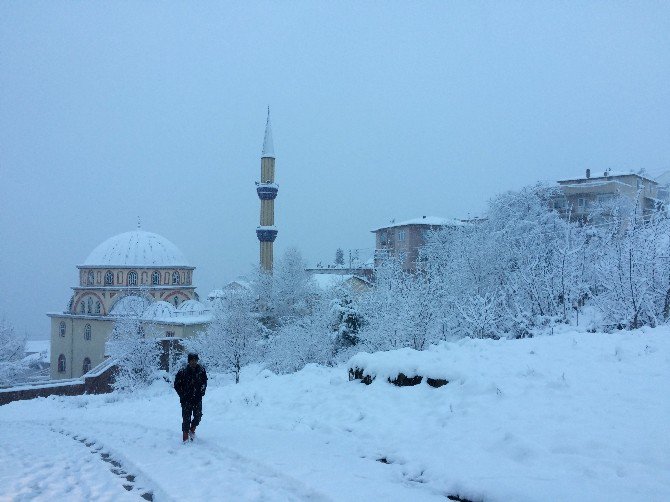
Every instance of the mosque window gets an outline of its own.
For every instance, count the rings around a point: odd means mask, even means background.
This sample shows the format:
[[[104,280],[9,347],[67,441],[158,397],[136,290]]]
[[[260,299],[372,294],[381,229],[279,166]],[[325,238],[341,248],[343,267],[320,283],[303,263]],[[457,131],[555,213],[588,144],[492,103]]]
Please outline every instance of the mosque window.
[[[172,275],[172,284],[175,285],[179,285],[180,283],[180,274],[177,272],[173,272]]]
[[[137,286],[137,278],[138,280],[137,273],[134,271],[130,271],[127,276],[128,286]]]
[[[90,286],[94,285],[94,272],[92,271],[88,271],[87,278],[87,285],[91,285]]]
[[[86,324],[84,330],[84,339],[90,341],[91,339],[91,326],[90,324]]]
[[[59,336],[64,337],[65,337],[66,330],[66,326],[65,322],[60,322],[59,329]]]
[[[96,301],[95,309],[95,313],[98,314],[102,313],[101,312],[101,305],[100,301]]]
[[[109,271],[107,271],[105,275],[104,284],[107,285],[113,285],[114,281],[114,277],[113,272]]]
[[[86,357],[85,359],[84,357],[82,369],[83,373],[87,373],[91,368],[91,362],[90,358]]]
[[[66,371],[66,359],[64,355],[60,354],[58,358],[58,372],[63,373]]]
[[[152,285],[160,285],[160,272],[156,271],[155,270],[152,274]]]

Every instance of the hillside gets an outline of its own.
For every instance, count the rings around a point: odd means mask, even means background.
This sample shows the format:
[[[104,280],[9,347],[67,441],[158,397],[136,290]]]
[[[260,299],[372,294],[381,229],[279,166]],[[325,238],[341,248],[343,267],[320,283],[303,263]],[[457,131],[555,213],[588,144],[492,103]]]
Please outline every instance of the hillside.
[[[562,333],[554,336],[519,340],[465,340],[440,345],[425,354],[431,365],[442,364],[450,384],[436,389],[426,385],[398,388],[378,377],[370,386],[348,380],[346,366],[331,368],[310,366],[295,374],[279,376],[258,368],[247,368],[238,386],[223,376],[213,376],[204,403],[204,415],[196,443],[181,445],[179,403],[168,383],[163,382],[133,396],[112,395],[47,398],[9,404],[0,408],[0,498],[50,500],[64,497],[68,500],[138,500],[138,496],[160,500],[446,500],[446,495],[484,501],[605,500],[670,500],[670,438],[668,434],[670,363],[670,330],[666,327],[613,334]],[[395,358],[386,354],[386,365]]]

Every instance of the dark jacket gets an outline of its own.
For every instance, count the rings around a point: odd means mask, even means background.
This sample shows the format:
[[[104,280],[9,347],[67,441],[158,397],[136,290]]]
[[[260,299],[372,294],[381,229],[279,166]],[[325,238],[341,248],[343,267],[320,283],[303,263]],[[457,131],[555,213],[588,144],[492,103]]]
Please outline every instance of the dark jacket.
[[[174,383],[174,387],[180,398],[181,404],[190,403],[196,403],[201,400],[205,393],[207,385],[207,375],[204,367],[198,364],[193,368],[187,364],[177,372]]]

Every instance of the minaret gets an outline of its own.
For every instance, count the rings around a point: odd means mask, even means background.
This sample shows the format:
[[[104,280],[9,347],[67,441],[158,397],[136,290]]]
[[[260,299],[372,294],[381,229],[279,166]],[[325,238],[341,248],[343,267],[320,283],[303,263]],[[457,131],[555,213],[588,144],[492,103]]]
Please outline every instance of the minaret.
[[[278,187],[275,183],[275,159],[270,119],[270,111],[268,106],[268,112],[261,158],[261,175],[260,182],[256,182],[257,187],[256,189],[260,202],[260,225],[256,231],[257,236],[260,243],[260,265],[264,271],[271,273],[273,266],[273,243],[276,238],[278,232],[274,224],[274,199],[277,197]]]

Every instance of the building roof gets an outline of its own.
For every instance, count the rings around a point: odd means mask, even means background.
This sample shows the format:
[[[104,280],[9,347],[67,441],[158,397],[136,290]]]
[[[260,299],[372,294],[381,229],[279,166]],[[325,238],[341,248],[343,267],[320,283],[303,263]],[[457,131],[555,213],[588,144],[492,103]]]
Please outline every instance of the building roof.
[[[430,216],[424,216],[399,222],[396,222],[376,228],[370,231],[374,232],[385,229],[404,226],[415,225],[438,226],[461,226],[465,224],[461,220]]]
[[[85,260],[82,266],[127,267],[189,267],[188,262],[178,248],[166,238],[154,233],[144,231],[140,229],[120,234],[108,239],[96,247]]]
[[[587,180],[602,180],[615,177],[630,176],[634,176],[656,182],[654,178],[649,176],[645,173],[640,173],[629,171],[630,172],[608,170],[605,172],[601,172],[592,170],[588,179],[585,174],[583,175],[567,178],[557,181],[562,184],[570,181]]]

